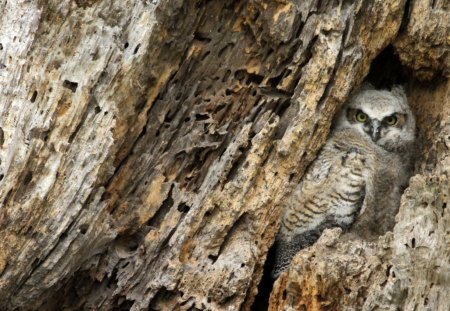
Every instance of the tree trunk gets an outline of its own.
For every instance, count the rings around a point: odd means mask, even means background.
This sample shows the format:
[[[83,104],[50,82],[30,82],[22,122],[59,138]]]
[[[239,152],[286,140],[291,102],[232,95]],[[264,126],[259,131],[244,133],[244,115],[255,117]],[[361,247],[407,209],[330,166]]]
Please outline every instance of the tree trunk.
[[[276,281],[268,306],[270,310],[445,310],[450,304],[450,214],[449,210],[450,128],[448,26],[450,22],[449,6],[445,1],[383,0],[332,1],[256,0],[242,1],[162,0],[133,1],[81,0],[0,1],[0,182],[0,310],[250,310],[257,293],[267,255],[278,229],[280,206],[326,139],[333,116],[348,96],[366,77],[375,84],[408,82],[407,93],[417,117],[420,143],[414,176],[403,197],[395,228],[377,241],[365,241],[336,229],[327,231],[315,245],[298,253],[288,271]]]

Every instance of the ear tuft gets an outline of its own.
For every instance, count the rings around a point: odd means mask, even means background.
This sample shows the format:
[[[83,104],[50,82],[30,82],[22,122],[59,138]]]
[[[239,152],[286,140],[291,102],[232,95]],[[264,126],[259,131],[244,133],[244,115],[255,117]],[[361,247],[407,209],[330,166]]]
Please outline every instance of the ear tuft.
[[[392,94],[405,100],[406,102],[406,94],[403,86],[401,85],[394,85],[391,90]]]
[[[359,89],[357,90],[359,91],[372,90],[376,89],[375,88],[372,84],[368,82],[363,82],[365,83],[362,83]]]

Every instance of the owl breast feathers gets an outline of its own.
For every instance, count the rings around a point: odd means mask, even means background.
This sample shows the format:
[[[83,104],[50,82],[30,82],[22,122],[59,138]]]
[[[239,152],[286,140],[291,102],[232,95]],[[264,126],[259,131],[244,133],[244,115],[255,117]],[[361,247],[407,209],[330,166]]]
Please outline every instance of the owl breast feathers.
[[[410,154],[414,139],[414,118],[406,102],[406,97],[401,89],[394,89],[390,92],[374,90],[371,86],[365,86],[354,95],[344,107],[336,119],[331,135],[316,159],[311,165],[300,183],[286,200],[283,209],[280,229],[276,239],[275,265],[271,275],[276,278],[289,264],[293,256],[300,250],[313,244],[320,236],[324,229],[332,227],[340,227],[347,231],[356,220],[360,228],[380,234],[392,227],[395,213],[398,209],[401,192],[408,178]]]

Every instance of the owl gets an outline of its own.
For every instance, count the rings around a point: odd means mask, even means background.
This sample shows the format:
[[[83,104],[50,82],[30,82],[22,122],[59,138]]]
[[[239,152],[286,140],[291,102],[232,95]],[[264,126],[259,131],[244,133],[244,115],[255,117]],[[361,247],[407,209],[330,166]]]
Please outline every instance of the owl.
[[[317,157],[307,170],[303,178],[287,199],[283,207],[280,228],[275,241],[275,262],[271,277],[276,278],[289,264],[293,256],[300,250],[313,244],[320,236],[325,228],[340,227],[344,230],[351,229],[364,238],[383,234],[394,226],[394,218],[399,206],[401,194],[410,176],[411,157],[415,139],[415,119],[408,105],[404,91],[400,86],[393,87],[391,91],[374,89],[371,85],[366,84],[350,98],[335,118],[330,136]]]

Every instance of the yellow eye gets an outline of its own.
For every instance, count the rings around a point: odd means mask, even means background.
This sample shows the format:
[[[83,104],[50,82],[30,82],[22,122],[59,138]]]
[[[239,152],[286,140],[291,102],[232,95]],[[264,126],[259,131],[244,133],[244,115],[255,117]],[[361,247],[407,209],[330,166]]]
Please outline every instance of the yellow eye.
[[[358,112],[357,113],[355,117],[357,121],[362,123],[366,121],[367,121],[368,117],[366,114],[360,111]]]
[[[386,124],[392,126],[396,124],[397,122],[397,117],[393,116],[388,116],[390,117],[386,117],[385,120]]]

